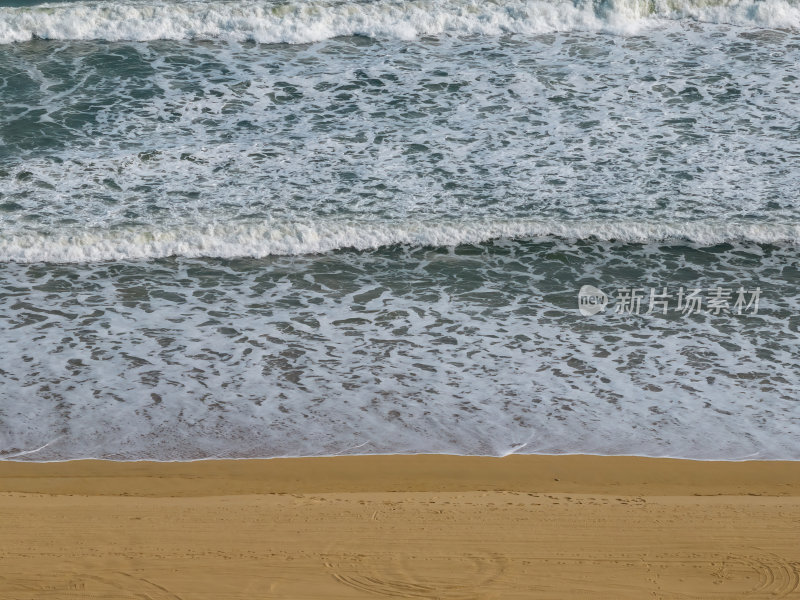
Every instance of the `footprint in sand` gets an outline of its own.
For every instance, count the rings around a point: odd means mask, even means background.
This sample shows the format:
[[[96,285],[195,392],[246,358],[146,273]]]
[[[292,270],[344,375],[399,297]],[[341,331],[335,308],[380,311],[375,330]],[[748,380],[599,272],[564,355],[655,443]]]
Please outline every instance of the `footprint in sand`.
[[[97,575],[73,572],[54,572],[46,574],[33,574],[15,575],[7,573],[0,575],[0,598],[18,600],[87,600],[91,599],[106,600],[181,600],[179,596],[161,586],[150,581],[120,572]]]
[[[326,566],[336,580],[343,584],[368,593],[391,597],[412,598],[431,598],[453,600],[474,600],[481,597],[481,590],[497,578],[505,569],[505,560],[502,556],[488,553],[470,553],[456,556],[446,555],[392,556],[340,555],[325,562]]]
[[[518,589],[528,585],[537,588],[530,598],[560,598],[581,592],[591,597],[630,597],[632,590],[639,590],[642,598],[652,596],[698,600],[733,599],[761,600],[796,597],[796,593],[800,588],[800,577],[797,564],[789,562],[777,555],[768,553],[756,554],[691,553],[682,554],[607,556],[602,558],[580,557],[542,557],[526,559],[525,563],[535,574],[532,581],[518,581]],[[578,577],[587,569],[602,572],[602,577]]]
[[[739,598],[752,600],[785,598],[797,591],[800,586],[800,578],[796,566],[777,555],[771,554],[748,555],[732,554],[717,554],[701,555],[665,557],[648,562],[652,572],[656,575],[655,582],[660,590],[669,594],[680,590],[681,597],[702,599],[725,598]],[[676,579],[680,581],[682,585],[676,585]]]

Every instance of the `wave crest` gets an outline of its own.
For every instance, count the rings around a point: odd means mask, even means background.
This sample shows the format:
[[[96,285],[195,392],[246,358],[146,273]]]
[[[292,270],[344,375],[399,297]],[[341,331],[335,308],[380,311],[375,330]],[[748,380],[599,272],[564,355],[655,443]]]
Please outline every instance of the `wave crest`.
[[[653,222],[553,221],[516,220],[437,223],[412,222],[402,223],[339,222],[297,223],[247,223],[166,229],[146,228],[87,230],[47,235],[39,233],[13,234],[0,237],[0,262],[81,262],[152,259],[171,256],[232,258],[243,257],[261,258],[273,255],[295,255],[321,253],[344,249],[369,250],[392,245],[429,246],[442,247],[486,242],[499,239],[587,239],[633,243],[688,242],[702,246],[740,242],[800,245],[800,223],[733,224],[716,222],[664,223]]]
[[[527,34],[575,30],[633,32],[651,20],[689,18],[702,21],[764,27],[800,28],[800,7],[792,0],[503,0],[488,1],[468,0],[379,0],[373,3],[314,1],[275,4],[267,1],[231,2],[212,0],[182,2],[148,1],[107,2],[82,1],[26,7],[0,7],[0,43],[22,42],[37,38],[64,40],[151,40],[222,39],[268,43],[308,43],[340,36],[362,35],[376,38],[413,39],[421,36]]]

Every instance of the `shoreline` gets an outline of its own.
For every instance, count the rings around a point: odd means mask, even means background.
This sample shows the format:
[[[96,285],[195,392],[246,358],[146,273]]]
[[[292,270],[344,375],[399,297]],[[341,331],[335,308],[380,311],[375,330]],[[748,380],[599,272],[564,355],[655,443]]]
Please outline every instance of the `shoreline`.
[[[800,462],[800,458],[777,458],[749,456],[738,458],[706,458],[666,455],[630,454],[610,454],[577,452],[561,452],[557,453],[541,452],[528,453],[520,452],[511,452],[502,455],[484,454],[465,454],[453,452],[396,452],[353,454],[288,455],[232,457],[207,456],[198,458],[182,459],[134,458],[129,459],[108,458],[89,456],[71,458],[38,460],[19,458],[38,451],[34,450],[11,455],[6,457],[0,457],[0,463],[48,464],[84,462],[169,464],[176,463],[207,463],[225,461],[229,462],[316,459],[383,457],[440,457],[494,459],[504,459],[512,456],[533,457],[584,457],[618,459],[675,460],[674,461],[732,463],[763,462]]]
[[[800,496],[800,461],[718,461],[630,456],[570,455],[511,455],[499,457],[428,454],[408,455],[393,454],[257,459],[208,459],[182,462],[136,461],[128,462],[92,459],[52,462],[0,461],[0,492],[95,495],[179,496],[228,495],[311,492],[440,491],[488,491],[602,493],[681,495],[751,494],[785,496]]]
[[[29,600],[99,597],[107,599],[193,600],[429,598],[458,600],[608,598],[796,598],[800,589],[800,461],[719,462],[653,458],[570,455],[513,455],[502,458],[437,455],[215,460],[175,463],[92,461],[45,463],[0,461],[0,597]]]

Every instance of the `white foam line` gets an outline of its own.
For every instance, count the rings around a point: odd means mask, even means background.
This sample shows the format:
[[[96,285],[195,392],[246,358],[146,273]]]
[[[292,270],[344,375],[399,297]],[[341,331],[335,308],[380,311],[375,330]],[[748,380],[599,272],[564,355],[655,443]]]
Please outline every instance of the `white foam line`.
[[[295,255],[324,253],[341,249],[367,250],[396,245],[443,247],[479,243],[500,239],[554,239],[616,241],[627,243],[676,243],[687,242],[701,246],[740,242],[800,245],[800,223],[768,223],[748,224],[708,221],[680,223],[632,221],[542,221],[521,219],[501,221],[389,222],[324,221],[300,223],[261,222],[164,229],[145,227],[126,229],[94,229],[51,233],[8,233],[0,236],[0,262],[48,262],[63,263],[152,259],[172,256],[230,258],[246,257],[259,258],[275,255]]]
[[[755,453],[743,456],[718,456],[706,457],[687,454],[643,453],[619,453],[573,452],[537,452],[525,453],[521,455],[542,456],[579,456],[645,458],[680,460],[696,462],[743,462],[758,461],[765,462],[788,461],[800,461],[800,455],[788,454],[775,455]],[[343,455],[340,454],[289,454],[276,456],[261,456],[257,455],[244,457],[205,456],[187,459],[135,458],[112,459],[99,455],[78,455],[62,458],[32,461],[19,461],[9,457],[0,459],[15,462],[60,463],[65,462],[94,460],[99,461],[127,463],[149,462],[160,463],[188,463],[210,461],[274,460],[306,458],[329,458]],[[411,452],[386,452],[350,454],[344,456],[418,456],[425,455],[448,456],[467,456],[503,459],[509,454],[474,454],[451,452]]]
[[[32,450],[24,451],[6,456],[2,457],[2,460],[7,460],[15,458],[22,456],[26,456],[37,453],[51,445],[60,439],[61,439],[61,436],[54,439],[40,447]]]
[[[378,38],[413,39],[421,36],[531,34],[558,31],[582,30],[636,33],[649,23],[667,19],[688,19],[745,26],[795,28],[800,27],[800,9],[794,1],[768,0],[705,1],[701,0],[656,0],[652,3],[635,0],[600,1],[580,3],[564,0],[379,0],[372,2],[291,1],[283,4],[265,1],[224,2],[219,0],[182,2],[160,0],[100,2],[86,0],[24,7],[0,7],[0,43],[22,42],[37,38],[64,40],[107,40],[208,39],[249,40],[266,43],[309,43],[339,36],[362,35]]]
[[[342,455],[347,452],[360,448],[370,443],[371,443],[371,439],[360,444],[346,448],[334,454],[333,456],[337,456]]]

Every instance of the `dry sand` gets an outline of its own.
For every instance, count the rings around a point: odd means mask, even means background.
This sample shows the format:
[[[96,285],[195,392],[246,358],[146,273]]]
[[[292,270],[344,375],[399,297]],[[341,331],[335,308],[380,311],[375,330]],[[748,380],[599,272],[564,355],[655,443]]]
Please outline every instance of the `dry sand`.
[[[721,463],[632,458],[514,456],[501,459],[436,456],[394,456],[179,463],[114,463],[95,461],[41,464],[0,462],[0,600],[89,599],[191,600],[388,598],[493,599],[800,598],[800,462]]]

